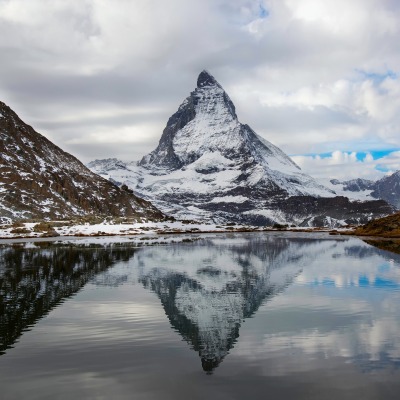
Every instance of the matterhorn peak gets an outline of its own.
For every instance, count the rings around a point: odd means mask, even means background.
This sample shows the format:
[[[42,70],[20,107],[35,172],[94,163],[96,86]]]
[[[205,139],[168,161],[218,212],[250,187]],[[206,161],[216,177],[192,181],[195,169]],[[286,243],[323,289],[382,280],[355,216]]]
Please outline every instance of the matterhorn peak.
[[[204,87],[205,86],[216,86],[221,87],[219,83],[217,81],[207,70],[203,70],[199,75],[197,81],[197,87],[200,88]]]
[[[282,150],[260,136],[246,124],[242,124],[237,117],[234,104],[217,80],[208,71],[204,70],[198,76],[197,87],[188,95],[169,119],[156,149],[145,156],[135,167],[131,164],[117,170],[95,165],[96,170],[104,172],[115,182],[122,182],[143,197],[150,200],[165,213],[178,218],[218,222],[237,222],[250,225],[293,224],[304,226],[324,225],[333,227],[345,223],[359,222],[373,215],[382,215],[383,205],[369,204],[360,212],[360,204],[351,204],[346,197],[335,198],[335,193],[304,173]],[[103,165],[109,165],[106,159]]]

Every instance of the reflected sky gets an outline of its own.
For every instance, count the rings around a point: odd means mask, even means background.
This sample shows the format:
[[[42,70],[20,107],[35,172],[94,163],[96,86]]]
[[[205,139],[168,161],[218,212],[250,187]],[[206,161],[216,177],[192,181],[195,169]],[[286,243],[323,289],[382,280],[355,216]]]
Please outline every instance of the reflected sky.
[[[4,246],[0,249],[0,326],[3,354],[0,358],[0,383],[7,398],[21,398],[33,388],[37,390],[32,398],[70,398],[74,396],[92,398],[139,398],[240,398],[251,395],[261,398],[267,389],[272,396],[321,399],[362,397],[367,399],[396,398],[400,387],[400,256],[373,247],[357,239],[284,233],[256,234],[201,235],[196,241],[137,248],[134,244],[63,244]]]

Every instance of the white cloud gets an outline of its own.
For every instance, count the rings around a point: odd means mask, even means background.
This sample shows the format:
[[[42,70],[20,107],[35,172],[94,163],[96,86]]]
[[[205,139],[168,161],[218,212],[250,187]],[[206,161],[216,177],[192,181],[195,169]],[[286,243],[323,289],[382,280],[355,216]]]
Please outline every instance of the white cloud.
[[[65,1],[61,0],[0,0],[0,50],[2,54],[0,91],[2,100],[9,104],[21,117],[62,147],[75,152],[84,161],[107,156],[130,157],[126,142],[132,142],[132,158],[136,158],[156,145],[168,118],[194,87],[198,73],[205,68],[209,69],[226,89],[235,103],[240,119],[290,154],[363,151],[400,148],[400,94],[398,38],[400,34],[400,6],[395,0],[262,0],[205,0],[201,2],[182,0],[155,0],[119,1],[117,6],[110,0]],[[97,147],[78,146],[95,140]],[[132,117],[128,124],[126,110],[132,110]],[[351,165],[360,166],[355,162],[346,164],[350,172]],[[154,114],[139,111],[144,109],[154,110]],[[125,142],[118,145],[122,136]]]
[[[292,156],[292,159],[301,167],[303,171],[317,178],[323,179],[324,178],[344,180],[357,178],[374,179],[379,179],[385,175],[390,174],[400,169],[400,151],[393,152],[383,157],[376,159],[368,152],[363,158],[357,157],[357,152],[343,152],[338,150],[331,153],[331,155],[322,157],[320,155],[308,156]]]

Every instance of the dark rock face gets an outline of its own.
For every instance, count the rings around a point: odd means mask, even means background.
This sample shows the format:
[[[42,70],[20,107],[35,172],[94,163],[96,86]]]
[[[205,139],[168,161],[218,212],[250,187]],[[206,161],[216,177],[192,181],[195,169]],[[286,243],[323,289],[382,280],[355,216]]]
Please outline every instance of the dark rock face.
[[[220,86],[218,82],[215,79],[208,71],[204,70],[199,74],[197,82],[197,87],[200,88],[206,86],[212,86],[216,85]]]
[[[343,191],[360,192],[371,190],[371,196],[376,199],[381,199],[392,205],[397,209],[400,209],[400,171],[398,171],[389,176],[386,176],[376,181],[374,181],[363,179],[355,179],[347,181],[340,181],[336,179],[331,180],[332,185],[343,185]]]
[[[89,214],[141,218],[159,219],[163,218],[163,214],[149,203],[119,188],[107,180],[93,173],[74,157],[62,150],[22,121],[8,106],[0,102],[0,216],[3,220],[32,219],[54,219],[67,218]]]
[[[358,178],[356,179],[345,181],[340,181],[336,179],[332,179],[330,182],[335,185],[342,184],[343,186],[343,190],[347,191],[356,192],[360,192],[366,190],[373,190],[375,182],[374,181],[365,179]]]
[[[161,137],[158,147],[148,155],[142,158],[142,160],[138,164],[142,166],[152,165],[169,170],[175,170],[181,168],[183,165],[182,161],[176,155],[173,148],[172,140],[176,133],[181,129],[195,117],[195,112],[194,108],[195,104],[195,97],[188,97],[187,102],[181,105],[176,113],[172,115],[169,119]]]
[[[293,196],[286,200],[284,204],[285,211],[289,218],[295,220],[304,219],[300,226],[314,226],[321,227],[329,225],[329,219],[344,221],[347,224],[353,224],[357,225],[367,223],[370,219],[370,215],[377,217],[385,216],[394,212],[394,209],[383,200],[367,201],[351,201],[346,197],[339,196],[330,198],[315,198],[307,196]]]
[[[373,191],[371,194],[373,197],[383,199],[397,208],[395,209],[400,209],[400,170],[391,175],[380,179],[373,185]]]

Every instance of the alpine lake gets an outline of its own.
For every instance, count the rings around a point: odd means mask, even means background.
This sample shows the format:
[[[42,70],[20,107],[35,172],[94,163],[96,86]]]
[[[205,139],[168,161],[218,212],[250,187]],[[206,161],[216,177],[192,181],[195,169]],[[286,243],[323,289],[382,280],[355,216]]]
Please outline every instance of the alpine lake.
[[[0,242],[0,400],[34,399],[227,399],[400,399],[400,255],[376,248],[354,237],[330,236],[326,233],[259,232],[255,233],[227,233],[161,237],[151,245],[132,237],[72,238],[44,241]]]

